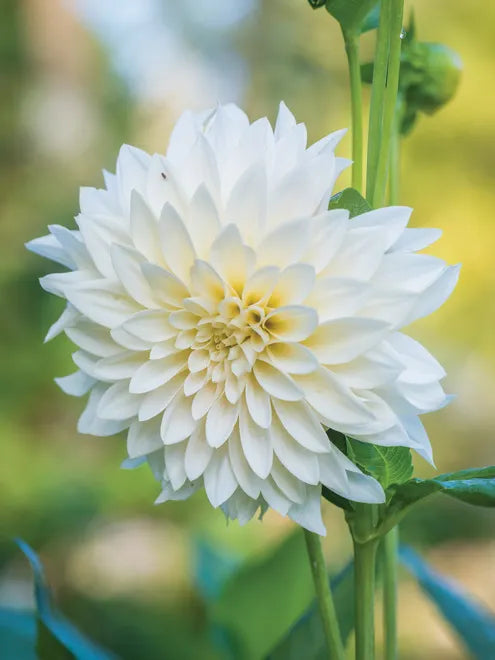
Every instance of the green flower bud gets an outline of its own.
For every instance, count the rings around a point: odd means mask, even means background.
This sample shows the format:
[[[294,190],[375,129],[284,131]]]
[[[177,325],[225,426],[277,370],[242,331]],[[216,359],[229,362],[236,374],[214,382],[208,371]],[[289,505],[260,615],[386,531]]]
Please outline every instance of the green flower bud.
[[[400,87],[408,106],[429,114],[434,113],[453,97],[459,84],[462,67],[462,63],[458,54],[446,46],[441,44],[422,42],[412,42],[404,49],[402,54]]]

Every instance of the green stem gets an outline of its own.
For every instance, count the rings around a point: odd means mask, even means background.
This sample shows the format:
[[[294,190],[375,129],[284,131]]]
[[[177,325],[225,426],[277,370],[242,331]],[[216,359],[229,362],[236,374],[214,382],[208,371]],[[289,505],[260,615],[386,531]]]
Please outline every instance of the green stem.
[[[376,172],[378,164],[378,156],[381,146],[382,118],[385,88],[387,75],[389,44],[391,6],[392,0],[382,0],[381,4],[379,25],[377,35],[373,71],[373,78],[370,103],[367,160],[366,197],[371,204],[375,186]]]
[[[360,48],[359,34],[350,33],[343,30],[344,40],[348,63],[350,84],[351,100],[352,134],[352,158],[353,162],[352,171],[352,185],[360,194],[362,190],[363,164],[363,141],[362,98],[362,88],[359,56]]]
[[[304,530],[305,539],[312,573],[314,582],[318,605],[322,621],[324,634],[329,658],[333,660],[344,660],[345,656],[344,648],[341,636],[335,607],[332,595],[330,589],[329,581],[322,549],[320,536],[307,530]]]
[[[400,176],[401,172],[400,143],[400,132],[399,132],[401,117],[401,103],[398,101],[396,113],[394,119],[394,123],[391,140],[389,176],[389,201],[390,205],[395,205],[399,203],[400,195]]]
[[[353,535],[354,547],[355,587],[355,632],[356,660],[373,660],[375,643],[374,636],[374,602],[375,580],[375,561],[378,542],[375,538],[371,538],[375,523],[376,507],[370,505],[356,504],[354,521],[351,530]]]
[[[383,537],[382,545],[383,571],[383,594],[384,618],[385,660],[397,660],[398,655],[397,642],[397,596],[398,558],[398,548],[399,540],[398,527],[395,527]]]
[[[400,66],[401,38],[404,0],[390,0],[391,6],[389,25],[389,49],[387,82],[384,93],[383,104],[383,115],[381,141],[378,157],[375,182],[372,191],[372,206],[376,208],[384,204],[388,165],[394,120],[397,107],[397,102]]]

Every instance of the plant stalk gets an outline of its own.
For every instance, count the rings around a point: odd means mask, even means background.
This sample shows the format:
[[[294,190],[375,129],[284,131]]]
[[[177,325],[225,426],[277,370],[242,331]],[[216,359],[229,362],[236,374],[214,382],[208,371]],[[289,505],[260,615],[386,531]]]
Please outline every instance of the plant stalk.
[[[397,596],[398,592],[398,553],[399,537],[398,528],[397,526],[392,529],[383,537],[382,546],[383,572],[383,599],[384,621],[384,635],[385,651],[384,656],[385,660],[397,660],[398,655],[397,640],[397,604],[398,600]]]
[[[374,505],[359,504],[355,506],[356,510],[351,528],[354,544],[355,588],[355,660],[373,660],[375,656],[374,611],[375,601],[374,597],[375,589],[375,563],[378,540],[372,537],[374,528],[376,509]]]
[[[326,566],[321,544],[321,537],[317,534],[304,530],[305,539],[313,577],[319,610],[320,612],[329,660],[345,660],[345,654],[335,607],[330,588]]]
[[[343,34],[348,63],[351,99],[352,139],[352,185],[358,192],[362,193],[363,165],[363,131],[362,88],[360,65],[360,44],[359,35],[355,33],[350,33],[343,30]]]
[[[382,123],[384,97],[387,75],[389,48],[390,22],[392,0],[381,0],[380,17],[377,35],[373,71],[373,77],[370,102],[366,180],[366,197],[370,204],[372,203],[378,164],[378,157],[381,147]]]
[[[400,65],[402,24],[404,0],[390,0],[389,39],[389,51],[387,69],[387,77],[383,100],[383,111],[381,141],[377,159],[376,173],[371,202],[374,209],[384,204],[391,143],[394,127],[398,93]]]

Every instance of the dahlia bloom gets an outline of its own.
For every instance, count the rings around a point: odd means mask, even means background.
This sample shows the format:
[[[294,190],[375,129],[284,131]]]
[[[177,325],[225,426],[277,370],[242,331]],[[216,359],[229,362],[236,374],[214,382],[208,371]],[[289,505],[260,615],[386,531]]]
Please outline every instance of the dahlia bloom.
[[[184,112],[173,130],[166,157],[123,145],[117,161],[116,174],[104,173],[106,189],[81,188],[77,230],[51,225],[49,235],[29,242],[28,248],[69,268],[41,278],[42,288],[67,300],[65,311],[48,332],[47,340],[63,331],[79,347],[72,357],[79,370],[56,381],[65,392],[79,397],[89,392],[89,401],[77,424],[79,432],[105,436],[127,430],[128,466],[147,461],[163,487],[158,501],[184,499],[203,486],[212,505],[243,523],[268,506],[316,533],[325,534],[320,511],[321,484],[353,501],[380,502],[385,498],[379,482],[364,474],[328,440],[324,428],[332,428],[367,443],[409,446],[431,461],[431,446],[418,415],[442,407],[448,400],[439,382],[445,371],[420,344],[397,330],[442,305],[455,285],[459,270],[434,257],[415,253],[438,238],[438,230],[406,228],[412,209],[401,207],[382,208],[351,219],[347,210],[327,210],[333,184],[348,162],[333,153],[344,131],[334,132],[306,149],[306,130],[281,103],[274,131],[265,117],[251,124],[239,108],[231,104],[201,113]]]

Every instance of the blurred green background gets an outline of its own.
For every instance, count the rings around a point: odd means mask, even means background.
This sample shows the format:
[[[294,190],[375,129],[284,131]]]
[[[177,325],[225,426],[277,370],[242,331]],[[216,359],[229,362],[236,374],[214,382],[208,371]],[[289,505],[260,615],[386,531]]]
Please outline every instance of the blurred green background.
[[[201,493],[187,502],[152,506],[159,490],[149,470],[119,470],[126,449],[122,438],[77,437],[75,425],[83,403],[60,392],[52,379],[72,372],[70,343],[63,337],[43,346],[43,336],[61,311],[61,301],[42,292],[36,279],[51,270],[51,264],[25,251],[24,242],[45,232],[46,224],[57,223],[73,227],[80,185],[102,186],[101,168],[113,169],[120,143],[127,142],[150,151],[165,151],[170,129],[182,110],[233,100],[243,105],[253,119],[266,114],[273,121],[280,98],[307,124],[311,141],[348,123],[349,101],[343,43],[336,23],[323,11],[313,12],[305,0],[189,0],[178,3],[173,0],[1,0],[0,43],[0,303],[2,307],[0,334],[0,495],[0,605],[31,605],[30,571],[7,539],[19,535],[40,552],[60,607],[86,632],[125,658],[222,658],[221,644],[209,628],[204,598],[193,577],[203,546],[239,560],[255,561],[293,531],[293,524],[272,513],[243,527],[227,525],[221,512],[212,510]],[[448,371],[447,389],[458,395],[453,405],[426,420],[440,472],[494,462],[495,407],[494,269],[495,233],[495,107],[493,93],[495,4],[476,0],[413,1],[419,39],[445,43],[458,51],[464,63],[463,79],[455,100],[433,117],[422,118],[404,144],[402,202],[414,207],[413,226],[441,227],[445,235],[432,250],[451,263],[463,262],[460,284],[451,300],[434,316],[415,325],[412,332],[437,355]],[[495,514],[439,498],[422,507],[403,524],[402,537],[421,549],[436,567],[454,577],[487,605],[495,610]],[[467,658],[446,626],[405,575],[401,583],[400,636],[401,658]],[[329,537],[324,544],[331,567],[342,567],[351,549],[342,515],[324,504]],[[363,36],[363,61],[372,58],[372,33]],[[294,611],[302,611],[311,593],[304,585]],[[349,137],[342,142],[339,155],[350,156]],[[418,473],[431,474],[431,468],[417,460]],[[350,182],[345,174],[338,183],[342,188]],[[307,577],[302,553],[300,572]]]

